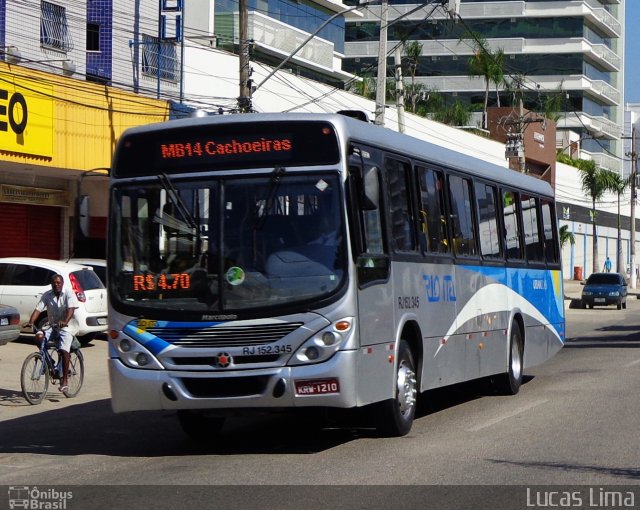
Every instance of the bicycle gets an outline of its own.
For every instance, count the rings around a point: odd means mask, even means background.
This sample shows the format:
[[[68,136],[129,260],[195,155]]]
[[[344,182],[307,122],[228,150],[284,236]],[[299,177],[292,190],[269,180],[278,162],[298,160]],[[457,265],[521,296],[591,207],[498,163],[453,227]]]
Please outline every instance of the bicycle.
[[[24,396],[29,403],[33,405],[40,404],[46,395],[50,379],[54,384],[63,378],[63,357],[57,346],[60,332],[58,326],[52,326],[52,332],[48,341],[42,341],[39,350],[28,355],[23,363],[21,371],[21,388]],[[71,349],[68,376],[68,390],[63,394],[68,398],[76,397],[82,386],[84,377],[84,361],[79,342],[74,338]]]

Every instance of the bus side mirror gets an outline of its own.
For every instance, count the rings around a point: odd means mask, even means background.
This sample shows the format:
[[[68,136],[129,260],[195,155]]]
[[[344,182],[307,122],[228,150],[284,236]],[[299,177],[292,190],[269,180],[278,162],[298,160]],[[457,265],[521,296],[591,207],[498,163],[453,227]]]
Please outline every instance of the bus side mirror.
[[[371,167],[363,171],[363,206],[364,210],[375,210],[379,208],[379,186],[378,169],[375,167]]]
[[[89,236],[90,224],[90,217],[89,213],[90,207],[90,199],[88,195],[80,195],[77,199],[77,221],[78,233],[81,237],[86,238]]]

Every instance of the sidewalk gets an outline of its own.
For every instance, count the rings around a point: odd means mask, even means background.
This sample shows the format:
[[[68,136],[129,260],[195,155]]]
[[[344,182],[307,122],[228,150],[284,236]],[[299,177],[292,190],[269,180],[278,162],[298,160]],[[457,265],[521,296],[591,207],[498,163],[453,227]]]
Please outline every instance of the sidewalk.
[[[564,291],[564,295],[566,300],[576,299],[580,299],[582,291],[583,286],[580,281],[576,280],[563,280]]]

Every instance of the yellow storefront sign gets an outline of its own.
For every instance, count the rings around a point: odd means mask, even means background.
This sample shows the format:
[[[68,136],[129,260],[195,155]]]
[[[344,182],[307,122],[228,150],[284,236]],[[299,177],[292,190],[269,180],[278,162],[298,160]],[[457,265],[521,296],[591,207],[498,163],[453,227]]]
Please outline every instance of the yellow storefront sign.
[[[53,157],[53,143],[54,133],[53,128],[54,94],[53,86],[44,85],[31,80],[9,76],[3,77],[0,81],[0,151],[5,151],[47,157]]]

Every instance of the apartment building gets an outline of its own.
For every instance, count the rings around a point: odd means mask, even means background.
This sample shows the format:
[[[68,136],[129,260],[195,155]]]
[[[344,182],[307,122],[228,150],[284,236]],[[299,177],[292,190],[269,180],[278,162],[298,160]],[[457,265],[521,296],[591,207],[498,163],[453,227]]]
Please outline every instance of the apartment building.
[[[55,258],[73,255],[103,257],[105,253],[108,169],[116,142],[121,133],[129,127],[169,119],[168,101],[156,99],[158,82],[164,90],[178,91],[179,81],[158,77],[157,66],[153,67],[153,48],[157,52],[158,45],[143,47],[144,33],[158,34],[158,6],[146,16],[140,9],[138,18],[131,11],[139,2],[100,0],[50,2],[46,0],[0,0],[0,218],[0,236],[11,241],[0,246],[0,256],[28,255]],[[134,65],[137,50],[140,60]]]
[[[525,109],[540,111],[541,94],[562,91],[563,99],[558,124],[557,147],[561,148],[571,144],[580,146],[580,157],[595,160],[600,166],[622,172],[624,21],[624,0],[461,0],[458,19],[452,19],[436,7],[440,0],[416,3],[405,0],[389,0],[388,15],[388,48],[404,41],[417,41],[423,46],[415,78],[429,90],[435,90],[468,104],[483,105],[486,84],[483,77],[470,77],[468,63],[476,48],[467,34],[481,34],[493,52],[503,49],[505,55],[504,66],[506,77],[524,75]],[[344,69],[360,75],[370,75],[377,66],[381,12],[381,6],[370,6],[363,14],[362,20],[347,20]],[[489,106],[497,106],[495,84],[490,85]],[[498,89],[505,93],[505,84],[497,84]],[[393,69],[390,57],[388,69]]]

